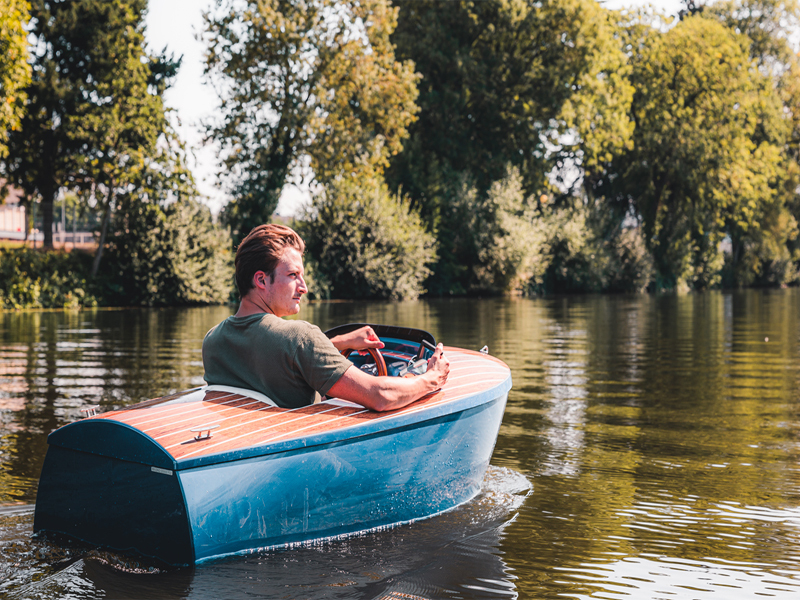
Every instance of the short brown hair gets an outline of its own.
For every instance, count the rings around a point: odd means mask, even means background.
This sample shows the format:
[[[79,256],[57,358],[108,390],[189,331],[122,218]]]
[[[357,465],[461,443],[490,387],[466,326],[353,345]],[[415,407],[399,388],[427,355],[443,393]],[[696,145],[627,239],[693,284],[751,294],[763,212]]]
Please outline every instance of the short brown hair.
[[[244,297],[253,287],[253,277],[257,271],[261,270],[269,275],[271,283],[274,283],[274,272],[286,247],[292,247],[296,249],[302,254],[305,248],[304,242],[296,232],[287,226],[276,224],[266,224],[254,228],[245,238],[238,247],[235,258],[235,275],[236,283],[240,296]]]

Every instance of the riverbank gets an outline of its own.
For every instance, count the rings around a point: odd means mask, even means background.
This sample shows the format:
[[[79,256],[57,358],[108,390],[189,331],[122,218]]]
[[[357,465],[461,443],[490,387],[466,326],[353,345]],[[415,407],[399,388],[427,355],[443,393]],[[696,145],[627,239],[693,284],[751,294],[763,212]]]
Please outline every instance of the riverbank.
[[[233,291],[233,274],[231,254],[227,240],[216,237],[214,229],[188,226],[193,224],[190,213],[186,227],[166,227],[157,217],[141,225],[143,230],[131,233],[129,229],[116,233],[106,245],[96,274],[91,273],[97,246],[67,248],[45,249],[3,241],[0,245],[0,310],[9,310],[50,308],[69,309],[99,306],[187,306],[223,304],[231,300]],[[182,214],[194,210],[194,206],[179,206],[171,212]]]

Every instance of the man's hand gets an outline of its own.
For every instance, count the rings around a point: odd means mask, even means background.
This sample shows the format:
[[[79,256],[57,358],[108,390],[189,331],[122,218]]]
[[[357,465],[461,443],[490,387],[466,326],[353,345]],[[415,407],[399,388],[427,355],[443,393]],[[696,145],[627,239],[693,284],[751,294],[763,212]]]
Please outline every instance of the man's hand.
[[[428,365],[426,375],[430,374],[434,383],[437,387],[439,389],[445,384],[449,375],[450,367],[449,359],[444,355],[443,344],[439,342],[433,355],[428,361]]]
[[[359,350],[364,350],[372,348],[383,349],[384,345],[370,326],[363,327],[348,333],[336,336],[330,340],[340,352],[346,349]]]

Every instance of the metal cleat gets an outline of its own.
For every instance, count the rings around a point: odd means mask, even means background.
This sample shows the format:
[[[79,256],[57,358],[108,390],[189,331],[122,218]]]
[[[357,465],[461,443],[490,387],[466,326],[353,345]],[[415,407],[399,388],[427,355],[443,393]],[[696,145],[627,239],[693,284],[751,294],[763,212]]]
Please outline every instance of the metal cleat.
[[[197,434],[193,437],[195,441],[199,441],[204,439],[208,439],[212,436],[211,431],[219,427],[219,424],[209,424],[190,429],[191,432]]]

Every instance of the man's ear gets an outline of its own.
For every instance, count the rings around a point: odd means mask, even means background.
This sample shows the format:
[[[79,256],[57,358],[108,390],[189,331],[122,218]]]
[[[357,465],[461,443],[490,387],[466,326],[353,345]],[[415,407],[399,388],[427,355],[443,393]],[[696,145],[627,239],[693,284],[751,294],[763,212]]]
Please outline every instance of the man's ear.
[[[265,290],[268,284],[269,276],[265,272],[261,271],[256,271],[253,276],[252,284],[253,283],[253,288]]]

